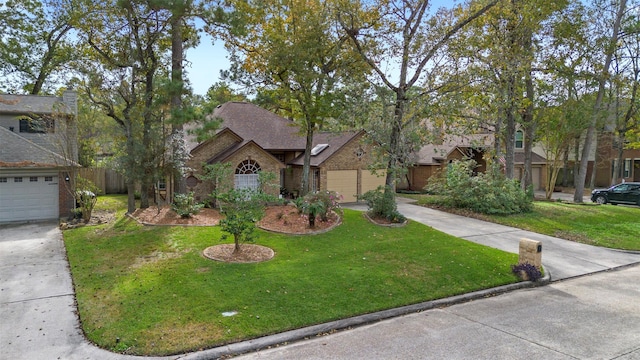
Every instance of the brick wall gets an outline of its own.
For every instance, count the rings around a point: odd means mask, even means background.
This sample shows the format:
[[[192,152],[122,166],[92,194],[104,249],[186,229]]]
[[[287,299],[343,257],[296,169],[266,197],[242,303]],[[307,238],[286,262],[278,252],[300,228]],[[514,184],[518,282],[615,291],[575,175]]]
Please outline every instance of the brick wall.
[[[340,170],[367,170],[372,162],[373,164],[373,150],[371,145],[364,143],[361,135],[355,137],[323,163],[320,169],[320,190],[327,190],[327,171]],[[358,189],[361,189],[360,176],[358,176]]]
[[[61,171],[58,173],[59,195],[59,210],[58,208],[59,213],[58,218],[69,218],[72,214],[72,210],[75,206],[75,199],[73,195],[69,189],[69,183],[65,180],[67,175],[72,179],[74,175],[65,171]]]
[[[187,177],[192,176],[197,177],[204,174],[204,170],[203,165],[210,159],[239,141],[237,137],[228,132],[223,132],[213,139],[205,143],[200,147],[191,153],[191,157],[187,163],[187,166],[193,170]],[[197,185],[195,187],[191,187],[187,190],[194,192],[195,201],[203,201],[207,200],[208,196],[213,190],[213,184],[209,182],[198,181]]]
[[[241,163],[246,160],[252,160],[258,163],[262,172],[273,172],[276,176],[276,183],[280,184],[280,169],[284,168],[284,164],[279,161],[253,143],[251,143],[238,152],[229,157],[226,161],[231,163],[234,170]],[[279,193],[279,186],[268,190],[272,195],[277,196]]]
[[[235,172],[236,167],[245,160],[251,159],[257,162],[260,166],[262,171],[268,171],[276,174],[276,182],[279,183],[280,179],[280,170],[284,165],[253,143],[250,143],[236,153],[223,161],[232,164],[232,168]],[[193,171],[191,175],[196,177],[204,173],[202,164],[204,163],[237,142],[237,137],[229,133],[222,133],[221,136],[206,144],[193,153],[188,165]],[[207,200],[208,196],[213,190],[213,183],[206,181],[199,181],[195,187],[191,188],[197,201],[202,201]],[[279,195],[279,186],[270,190],[273,195]],[[230,180],[233,183],[233,174]]]

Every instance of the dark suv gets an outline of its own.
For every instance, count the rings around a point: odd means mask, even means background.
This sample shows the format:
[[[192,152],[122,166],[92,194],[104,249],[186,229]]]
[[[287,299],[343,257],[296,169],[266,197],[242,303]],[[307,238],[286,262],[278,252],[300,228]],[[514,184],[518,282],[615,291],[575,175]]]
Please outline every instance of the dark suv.
[[[603,204],[610,203],[615,205],[618,204],[631,204],[640,206],[640,182],[627,182],[625,183],[618,184],[606,189],[596,189],[592,191],[591,200],[599,204]]]

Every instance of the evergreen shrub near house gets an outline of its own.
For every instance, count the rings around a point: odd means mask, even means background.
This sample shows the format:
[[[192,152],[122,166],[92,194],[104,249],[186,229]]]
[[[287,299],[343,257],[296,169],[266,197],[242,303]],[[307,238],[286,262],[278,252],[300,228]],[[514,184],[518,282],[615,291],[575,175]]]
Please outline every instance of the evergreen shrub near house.
[[[92,213],[97,201],[97,195],[100,190],[91,180],[78,176],[77,177],[75,183],[75,198],[78,208],[74,212],[76,217],[80,212],[82,220],[86,223],[90,221]]]
[[[442,205],[449,207],[468,209],[475,212],[492,215],[505,215],[529,212],[532,210],[532,195],[521,189],[519,181],[512,179],[507,179],[497,165],[489,168],[486,173],[473,174],[477,164],[474,160],[453,161],[446,170],[429,179],[425,190],[442,196]]]
[[[194,196],[194,192],[190,192],[186,194],[176,194],[174,197],[174,201],[171,206],[172,210],[176,212],[180,216],[183,218],[187,218],[192,216],[200,211],[204,205],[195,202]]]
[[[369,216],[376,218],[383,218],[394,223],[402,223],[407,220],[405,216],[398,212],[393,190],[388,185],[384,187],[380,186],[375,190],[371,190],[362,195],[357,196],[359,200],[363,200],[367,203]]]

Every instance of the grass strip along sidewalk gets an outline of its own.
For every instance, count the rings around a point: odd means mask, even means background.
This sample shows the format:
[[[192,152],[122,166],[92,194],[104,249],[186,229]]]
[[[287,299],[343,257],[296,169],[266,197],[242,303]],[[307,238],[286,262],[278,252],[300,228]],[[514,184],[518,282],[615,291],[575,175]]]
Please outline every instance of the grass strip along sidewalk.
[[[220,227],[143,227],[119,214],[116,223],[66,230],[64,235],[74,283],[82,326],[89,340],[106,349],[138,355],[166,355],[202,349],[334,320],[516,282],[509,266],[517,262],[517,255],[482,246],[444,234],[414,222],[399,228],[382,227],[369,223],[360,212],[345,210],[342,225],[325,234],[300,236],[279,235],[260,231],[256,243],[276,250],[275,258],[267,262],[251,264],[220,263],[204,258],[201,253],[206,247],[222,243]],[[114,197],[99,198],[113,205]]]

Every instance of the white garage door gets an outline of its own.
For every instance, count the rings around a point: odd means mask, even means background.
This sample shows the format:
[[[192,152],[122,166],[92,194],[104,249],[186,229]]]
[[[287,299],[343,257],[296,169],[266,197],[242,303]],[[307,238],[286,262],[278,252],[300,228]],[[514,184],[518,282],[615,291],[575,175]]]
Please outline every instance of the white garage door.
[[[357,184],[357,170],[336,170],[334,171],[327,171],[327,189],[331,191],[335,191],[343,196],[342,202],[356,202],[357,200],[356,194],[358,193]]]
[[[6,176],[0,175],[0,222],[11,221],[36,220],[53,219],[58,218],[59,213],[58,208],[59,194],[58,175],[36,176],[27,175],[25,176]]]
[[[386,170],[378,170],[375,175],[372,171],[367,170],[363,170],[361,177],[362,177],[361,182],[361,193],[363,194],[371,190],[376,190],[380,186],[384,186],[386,179]]]

